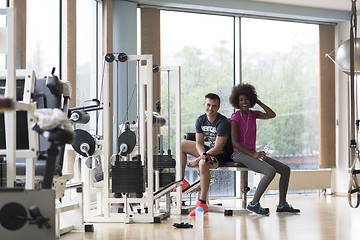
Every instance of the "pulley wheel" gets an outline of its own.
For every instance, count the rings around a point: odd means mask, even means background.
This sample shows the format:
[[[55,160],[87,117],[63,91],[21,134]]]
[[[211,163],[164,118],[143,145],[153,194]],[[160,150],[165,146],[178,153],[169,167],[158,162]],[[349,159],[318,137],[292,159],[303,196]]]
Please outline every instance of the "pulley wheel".
[[[158,73],[159,71],[159,66],[157,65],[153,65],[153,73]]]
[[[81,155],[85,157],[88,157],[86,153],[81,150],[81,145],[83,144],[87,144],[89,147],[88,153],[90,157],[94,153],[95,149],[95,141],[91,134],[84,130],[80,129],[76,129],[75,132],[75,140],[73,144],[72,145],[75,151]]]
[[[4,205],[0,212],[0,222],[2,226],[6,229],[13,231],[17,230],[21,228],[25,225],[27,216],[27,212],[25,208],[20,204],[15,202],[11,202]]]
[[[108,53],[107,55],[106,53],[105,60],[105,61],[109,63],[113,62],[115,58],[113,54],[112,53]]]
[[[121,62],[126,62],[128,58],[127,56],[128,55],[124,53],[120,53],[118,56],[118,60]]]
[[[126,130],[119,136],[118,141],[118,149],[120,149],[120,147],[122,144],[126,144],[127,146],[127,150],[123,152],[119,153],[123,156],[127,156],[126,155],[131,153],[133,150],[136,144],[136,136],[134,132],[130,130]]]

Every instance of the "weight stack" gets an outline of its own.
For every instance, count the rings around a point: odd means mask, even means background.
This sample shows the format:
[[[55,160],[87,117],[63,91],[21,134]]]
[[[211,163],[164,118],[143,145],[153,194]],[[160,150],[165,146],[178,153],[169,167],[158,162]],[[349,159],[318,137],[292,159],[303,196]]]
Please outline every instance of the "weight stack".
[[[141,161],[116,161],[114,166],[112,168],[112,193],[144,193],[144,169],[142,165]]]
[[[166,168],[175,168],[176,164],[176,162],[172,155],[155,155],[153,156],[154,166],[154,170],[160,170]]]
[[[175,173],[167,172],[161,172],[160,175],[160,181],[159,183],[160,187],[163,187],[169,184],[170,183],[175,181]]]

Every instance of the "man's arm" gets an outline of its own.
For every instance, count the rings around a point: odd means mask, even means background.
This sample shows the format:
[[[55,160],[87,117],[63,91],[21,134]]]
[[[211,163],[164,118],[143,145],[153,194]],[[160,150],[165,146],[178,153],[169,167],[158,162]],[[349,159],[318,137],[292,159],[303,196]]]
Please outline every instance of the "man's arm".
[[[215,144],[214,148],[210,149],[208,152],[209,154],[216,155],[220,154],[226,143],[228,139],[228,136],[217,136],[215,140]]]
[[[204,134],[202,133],[196,133],[196,149],[198,152],[200,157],[201,156],[202,156],[205,151],[204,144]]]

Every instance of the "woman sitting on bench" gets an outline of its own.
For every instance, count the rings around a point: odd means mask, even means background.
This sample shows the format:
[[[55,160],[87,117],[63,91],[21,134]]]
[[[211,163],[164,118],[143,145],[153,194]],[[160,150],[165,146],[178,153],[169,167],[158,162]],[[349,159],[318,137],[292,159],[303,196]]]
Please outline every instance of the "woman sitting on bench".
[[[234,149],[234,152],[231,157],[235,162],[239,162],[256,172],[264,175],[259,184],[255,193],[252,201],[248,204],[247,209],[252,212],[262,215],[269,215],[269,208],[265,209],[261,207],[259,201],[264,192],[275,176],[276,172],[280,174],[279,191],[279,203],[276,212],[281,213],[299,213],[300,209],[295,209],[286,202],[286,198],[290,174],[290,168],[286,165],[265,155],[267,154],[263,151],[256,152],[255,148],[256,140],[256,119],[270,119],[276,116],[275,112],[270,108],[259,100],[254,86],[249,84],[240,84],[233,87],[229,100],[232,106],[239,110],[232,114],[230,122],[231,130],[231,138]],[[265,112],[249,109],[255,106],[256,102]]]

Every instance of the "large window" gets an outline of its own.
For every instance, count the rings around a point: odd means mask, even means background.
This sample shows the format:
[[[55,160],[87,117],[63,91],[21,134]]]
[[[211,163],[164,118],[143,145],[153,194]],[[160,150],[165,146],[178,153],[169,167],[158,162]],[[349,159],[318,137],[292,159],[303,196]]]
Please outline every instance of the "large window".
[[[261,149],[267,142],[271,143],[271,156],[285,163],[293,169],[318,169],[319,141],[319,45],[319,34],[318,25],[269,20],[242,18],[241,23],[242,75],[242,82],[252,83],[256,88],[260,99],[274,110],[278,114],[275,119],[265,121],[257,120],[258,129],[257,140],[258,149]]]
[[[229,94],[234,83],[234,17],[166,11],[161,11],[161,62],[162,66],[181,66],[181,90],[182,88],[181,104],[182,132],[195,131],[195,122],[197,117],[205,113],[203,105],[205,95],[210,92],[217,93],[221,99],[221,103],[220,112],[229,118],[233,110],[228,101]],[[235,195],[234,188],[234,180],[235,176],[233,172],[228,172],[214,171],[212,176],[219,180],[210,187],[210,196],[224,196]],[[167,76],[162,76],[162,100],[163,110],[167,108]],[[186,173],[186,177],[191,183],[198,179],[197,172],[187,168]],[[167,137],[167,131],[163,131],[165,140]],[[171,119],[170,122],[174,123],[176,119]],[[173,136],[176,130],[172,130]]]
[[[77,67],[76,72],[76,104],[78,107],[83,106],[87,106],[95,104],[95,102],[84,102],[87,100],[97,98],[97,76],[98,72],[97,65],[97,30],[97,2],[92,0],[77,0],[76,5],[76,48],[77,53],[76,58]],[[97,112],[93,111],[89,112],[90,116],[90,120],[89,124],[84,124],[80,125],[82,129],[85,129],[93,134],[97,133],[96,130],[98,116]]]
[[[318,169],[319,141],[319,34],[318,25],[282,21],[248,18],[240,18],[240,28],[234,28],[234,17],[166,11],[161,11],[161,61],[163,66],[172,65],[180,65],[182,70],[182,132],[194,131],[195,120],[199,115],[204,113],[203,104],[205,93],[214,92],[219,94],[222,100],[220,112],[229,117],[234,110],[227,102],[234,82],[234,36],[240,35],[241,57],[241,66],[240,81],[253,84],[256,88],[260,99],[272,108],[278,114],[275,119],[264,121],[258,121],[257,147],[259,151],[265,146],[267,142],[271,143],[270,155],[294,169]],[[233,185],[227,185],[230,176],[223,172],[218,174],[216,170],[213,174],[219,181],[210,188],[210,196],[234,195]],[[163,108],[166,107],[167,76],[162,75],[162,92]],[[187,168],[186,177],[191,182],[197,179],[196,174]],[[171,134],[176,133],[172,129]]]
[[[60,46],[59,33],[59,29],[60,25],[59,20],[60,7],[59,0],[38,0],[36,1],[27,1],[27,48],[26,57],[27,69],[31,69],[35,71],[37,77],[42,77],[50,75],[53,67],[56,67],[56,75],[60,76],[59,61],[59,50]],[[39,9],[44,9],[44,11],[40,11]]]

